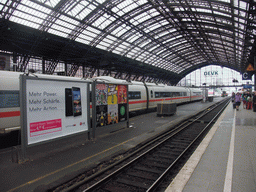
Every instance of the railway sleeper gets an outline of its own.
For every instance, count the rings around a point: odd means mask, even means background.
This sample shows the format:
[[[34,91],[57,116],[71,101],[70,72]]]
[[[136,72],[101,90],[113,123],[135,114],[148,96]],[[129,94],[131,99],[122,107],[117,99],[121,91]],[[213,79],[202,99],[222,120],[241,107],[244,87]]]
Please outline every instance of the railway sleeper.
[[[161,173],[163,172],[158,169],[155,169],[151,167],[149,168],[144,166],[140,166],[139,165],[132,167],[137,170],[143,171],[151,173],[159,174],[163,174]]]
[[[104,186],[101,190],[97,190],[101,192],[107,191],[105,192],[115,192],[126,191],[130,191],[132,192],[137,190],[137,187],[134,187],[130,186],[128,190],[127,185],[115,182],[111,182],[113,183],[109,183]]]
[[[142,164],[152,167],[161,168],[166,169],[167,166],[168,168],[168,163],[167,165],[165,164],[160,163],[155,161],[146,161],[146,162]]]
[[[143,182],[127,179],[119,178],[116,180],[116,182],[130,186],[133,186],[137,188],[148,189],[150,186],[151,185]]]
[[[171,162],[175,160],[172,156],[171,158],[170,155],[169,155],[155,154],[150,157],[161,159],[165,161],[171,161]]]
[[[137,170],[136,172],[132,171],[128,171],[127,174],[127,175],[135,177],[143,178],[148,180],[152,180],[155,181],[159,176],[159,174],[152,173],[143,171],[139,171]]]
[[[164,148],[172,149],[176,149],[178,145],[179,146],[183,146],[185,147],[190,143],[180,143],[176,142],[178,143],[174,142],[176,143],[172,142],[170,144],[166,143],[163,147]]]
[[[188,137],[190,138],[184,139],[176,139],[171,142],[173,144],[177,145],[178,146],[185,145],[189,145],[193,139],[191,137],[193,136]]]
[[[159,158],[163,158],[173,160],[176,158],[171,155],[169,154],[171,153],[160,153],[158,152],[153,155],[154,156],[155,156]]]
[[[177,151],[178,150],[174,151],[167,151],[169,152],[165,151],[158,151],[155,153],[160,154],[169,155],[170,158],[174,158],[174,156],[178,156],[183,150]]]
[[[166,147],[167,148],[161,148],[161,151],[172,152],[182,152],[185,147],[186,149],[187,145],[182,145],[184,146],[180,146],[177,148],[178,147],[174,148],[170,148]]]
[[[148,158],[148,160],[160,162],[164,163],[169,164],[174,161],[172,160],[174,159],[167,158],[169,159],[165,158],[162,158],[158,156],[154,156],[156,157],[152,157]]]

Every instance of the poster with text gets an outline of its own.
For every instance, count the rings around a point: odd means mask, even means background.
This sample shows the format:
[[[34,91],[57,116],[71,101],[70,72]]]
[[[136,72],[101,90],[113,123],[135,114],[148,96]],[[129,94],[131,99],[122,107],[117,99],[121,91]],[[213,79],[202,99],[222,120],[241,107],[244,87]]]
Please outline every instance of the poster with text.
[[[109,84],[108,87],[108,105],[112,105],[117,104],[117,93],[118,85]]]
[[[108,105],[108,124],[113,124],[118,123],[118,105],[116,104],[114,105]]]
[[[39,80],[26,79],[26,98],[27,120],[27,131],[28,145],[57,138],[84,131],[88,131],[88,125],[87,121],[88,117],[87,94],[87,83],[47,80],[37,79]]]
[[[107,95],[108,89],[107,90],[108,86],[105,84],[96,84],[96,88],[95,92],[97,93],[95,93],[96,97],[96,103],[97,107],[99,105],[107,105]]]
[[[127,120],[127,104],[118,104],[118,120],[119,122]]]
[[[99,126],[103,126],[107,125],[107,105],[99,105],[101,106],[96,106],[96,124],[97,128]]]
[[[118,104],[128,103],[127,102],[127,86],[125,85],[118,85]]]

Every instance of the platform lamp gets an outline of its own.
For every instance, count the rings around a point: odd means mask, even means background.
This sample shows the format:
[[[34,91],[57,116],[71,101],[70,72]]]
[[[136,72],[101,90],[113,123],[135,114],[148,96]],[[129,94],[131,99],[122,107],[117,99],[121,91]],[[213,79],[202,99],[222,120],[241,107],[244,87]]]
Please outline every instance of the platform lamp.
[[[237,84],[238,82],[238,80],[237,79],[233,79],[232,81],[235,85],[236,91],[237,92],[236,82]]]

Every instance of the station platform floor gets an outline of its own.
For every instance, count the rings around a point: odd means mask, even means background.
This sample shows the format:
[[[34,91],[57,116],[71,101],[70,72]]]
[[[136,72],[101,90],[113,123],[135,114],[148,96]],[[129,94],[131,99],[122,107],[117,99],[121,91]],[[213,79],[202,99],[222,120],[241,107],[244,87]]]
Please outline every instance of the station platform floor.
[[[241,103],[238,111],[234,109],[232,103],[230,103],[204,139],[176,177],[165,191],[166,192],[232,192],[251,192],[256,191],[256,113],[251,110],[244,109]]]
[[[15,150],[12,149],[0,150],[0,191],[3,192],[7,191],[12,192],[35,192],[46,191],[52,187],[67,181],[78,175],[84,171],[88,171],[98,165],[103,161],[108,160],[112,157],[121,154],[134,147],[148,140],[158,134],[177,124],[183,120],[205,108],[224,98],[218,97],[220,98],[214,98],[214,102],[196,102],[178,106],[176,114],[170,116],[158,117],[155,112],[142,115],[130,118],[130,124],[129,128],[123,128],[110,133],[106,132],[104,127],[100,128],[96,131],[96,137],[93,139],[88,139],[86,134],[83,134],[44,144],[31,147],[27,150],[27,157],[28,161],[21,163],[17,163],[17,158],[21,155]],[[240,119],[241,126],[245,124],[244,119]],[[231,115],[229,119],[232,119],[232,113],[224,113]],[[229,120],[226,124],[228,125],[233,122]],[[243,113],[242,110],[236,113]],[[250,142],[254,142],[253,138]],[[240,142],[243,142],[242,137]]]

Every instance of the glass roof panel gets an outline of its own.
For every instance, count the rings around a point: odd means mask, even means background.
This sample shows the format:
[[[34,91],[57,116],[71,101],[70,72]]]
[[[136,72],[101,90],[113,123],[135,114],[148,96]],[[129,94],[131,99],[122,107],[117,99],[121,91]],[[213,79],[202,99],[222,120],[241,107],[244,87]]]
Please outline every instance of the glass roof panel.
[[[37,0],[40,1],[42,3],[47,5],[51,7],[55,7],[61,0]]]
[[[105,0],[96,0],[97,2],[101,4],[105,2]]]
[[[145,12],[133,18],[133,20],[138,21],[136,22],[141,23],[145,21],[146,20],[150,19],[150,16],[146,13],[148,12]]]
[[[88,45],[90,44],[90,39],[89,39],[85,37],[83,36],[85,35],[81,35],[75,40],[78,42]]]
[[[118,37],[119,37],[125,33],[126,32],[130,30],[131,28],[131,27],[124,24],[122,24],[122,25],[115,29],[112,33],[114,35]]]
[[[134,58],[141,61],[145,59],[148,64],[159,66],[165,69],[175,70],[180,71],[185,69],[179,67],[169,67],[176,64],[170,62],[170,58],[175,58],[179,65],[186,64],[188,68],[196,63],[207,62],[206,57],[210,60],[225,61],[232,61],[250,54],[248,51],[250,48],[247,44],[253,43],[256,30],[245,31],[250,18],[248,15],[249,4],[249,0],[233,0],[199,1],[201,0],[190,1],[186,0],[182,1],[175,0],[171,1],[167,4],[161,1],[133,0],[116,1],[94,0],[73,0],[69,1],[63,0],[28,0],[16,1],[13,4],[6,0],[2,0],[0,3],[1,16],[7,18],[11,21],[39,29],[46,30],[51,33],[64,37],[74,37],[76,41],[94,46],[109,51]],[[239,54],[234,57],[230,54]],[[207,56],[201,53],[207,52]],[[13,15],[8,17],[9,12]],[[230,58],[226,58],[228,53]],[[218,54],[222,51],[222,55]],[[14,9],[15,11],[8,11]]]
[[[82,17],[81,13],[85,8],[89,3],[88,3],[84,1],[87,5],[85,6],[84,6],[81,4],[80,3],[70,9],[67,13],[70,15],[79,19],[83,19],[84,17],[84,16]]]
[[[230,3],[230,0],[216,0],[218,1],[228,3]]]
[[[232,16],[232,15],[221,12],[217,11],[214,10],[213,12],[214,14],[223,16],[231,18]]]
[[[17,22],[30,27],[37,28],[38,28],[40,24],[43,20],[39,19],[40,18],[33,17],[30,15],[29,14],[17,11],[16,10],[16,15],[12,17],[11,21]],[[25,18],[27,19],[24,19]]]
[[[108,25],[114,21],[115,21],[115,18],[106,13],[105,14],[98,18],[93,24],[95,26],[101,29],[103,29],[108,26]]]
[[[121,11],[122,10],[123,13],[126,13],[130,11],[138,6],[137,4],[132,1],[134,0],[127,0],[125,1],[124,1],[121,3],[117,5],[117,9],[118,7]]]
[[[54,26],[52,26],[51,30],[50,28],[48,32],[53,34],[56,35],[66,38],[64,37],[67,37],[67,33],[65,33],[61,31],[58,31],[62,28],[58,26],[57,28],[59,29],[54,29]]]
[[[109,45],[108,43],[102,41],[101,43],[96,46],[97,48],[101,49],[106,50]]]
[[[207,13],[211,13],[212,11],[208,9],[202,8],[195,8],[195,11],[200,12]]]

